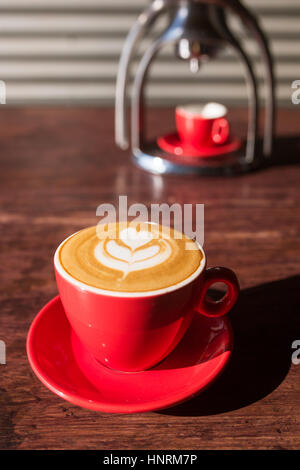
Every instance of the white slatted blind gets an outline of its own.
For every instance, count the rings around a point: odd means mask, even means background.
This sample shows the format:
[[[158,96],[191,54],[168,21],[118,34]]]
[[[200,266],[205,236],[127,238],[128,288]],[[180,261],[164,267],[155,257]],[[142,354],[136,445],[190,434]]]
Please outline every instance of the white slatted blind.
[[[7,83],[7,104],[52,103],[66,103],[104,105],[113,103],[114,97],[116,70],[121,49],[127,32],[139,13],[148,4],[147,0],[0,0],[0,79]],[[164,50],[153,67],[148,93],[152,103],[164,105],[173,102],[188,101],[196,97],[240,104],[246,102],[246,91],[241,67],[230,50],[226,50],[219,58],[202,67],[197,75],[192,75],[187,64],[174,58],[173,49],[169,48]],[[262,25],[269,37],[275,61],[278,82],[277,95],[281,105],[290,105],[291,82],[300,78],[300,0],[248,0],[244,2],[259,16]],[[257,64],[257,53],[254,43],[245,37],[243,41]],[[257,66],[258,73],[261,78],[261,67]],[[141,49],[148,44],[144,40]],[[233,26],[238,27],[234,19]]]

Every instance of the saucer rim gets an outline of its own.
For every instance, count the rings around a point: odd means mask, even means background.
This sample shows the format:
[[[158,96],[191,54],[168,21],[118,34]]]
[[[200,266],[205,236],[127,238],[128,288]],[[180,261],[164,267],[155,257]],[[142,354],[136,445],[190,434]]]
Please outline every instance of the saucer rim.
[[[147,402],[143,404],[138,403],[129,405],[123,405],[92,400],[82,397],[82,395],[72,393],[61,386],[46,373],[40,365],[35,352],[33,344],[34,335],[40,320],[56,303],[61,302],[60,296],[57,295],[45,304],[35,317],[28,331],[26,343],[26,350],[29,363],[34,373],[44,386],[56,395],[70,403],[80,407],[94,411],[115,414],[127,414],[151,412],[173,407],[191,399],[201,393],[207,388],[214,383],[217,378],[224,372],[232,355],[234,343],[233,332],[229,319],[226,317],[222,317],[228,330],[228,350],[221,354],[219,361],[215,368],[213,376],[206,379],[200,388],[195,384],[194,390],[190,390],[186,393],[179,393],[177,397],[172,396],[172,399],[166,399],[153,402]],[[92,388],[97,392],[99,391],[89,382]],[[144,373],[148,371],[141,371],[140,373]],[[122,372],[113,371],[119,374]],[[131,375],[130,372],[125,374]]]
[[[238,150],[242,144],[242,140],[240,138],[232,136],[228,142],[221,145],[216,145],[216,147],[210,146],[206,146],[198,147],[190,145],[184,144],[181,140],[179,136],[178,132],[174,131],[165,134],[157,138],[156,142],[159,148],[163,151],[168,153],[173,156],[178,157],[185,157],[199,159],[205,159],[218,158],[223,157],[230,153]],[[175,152],[166,148],[173,146],[165,140],[171,137],[177,136],[180,143],[181,148],[185,148],[188,153],[184,153],[181,155],[176,154]],[[238,148],[228,152],[213,154],[196,154],[196,152],[205,152],[205,150],[220,149],[234,144],[239,144]],[[160,142],[165,142],[166,146],[162,146]],[[173,147],[176,148],[175,144]]]

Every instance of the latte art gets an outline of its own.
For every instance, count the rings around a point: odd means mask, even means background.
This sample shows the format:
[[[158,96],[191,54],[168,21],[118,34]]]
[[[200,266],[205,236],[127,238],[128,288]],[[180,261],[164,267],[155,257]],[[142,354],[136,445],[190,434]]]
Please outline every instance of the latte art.
[[[126,228],[121,231],[119,240],[108,240],[102,241],[95,247],[95,256],[100,263],[112,269],[118,270],[123,272],[123,279],[131,272],[152,268],[165,262],[172,255],[172,248],[168,241],[163,239],[158,239],[154,241],[151,233],[144,231],[137,232],[135,228]]]
[[[171,229],[169,233],[165,227],[145,223],[128,227],[126,223],[121,223],[87,228],[77,233],[67,240],[60,250],[60,260],[63,267],[72,277],[91,286],[113,291],[132,292],[141,292],[164,288],[180,282],[196,271],[201,262],[203,255],[196,245],[194,250],[185,250],[185,242],[194,243],[182,234]]]

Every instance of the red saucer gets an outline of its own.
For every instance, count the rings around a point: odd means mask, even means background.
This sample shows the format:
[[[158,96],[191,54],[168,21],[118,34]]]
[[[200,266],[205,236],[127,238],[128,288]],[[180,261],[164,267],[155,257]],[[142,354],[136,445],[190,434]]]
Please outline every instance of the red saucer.
[[[204,389],[219,375],[227,363],[232,351],[232,335],[229,321],[225,318],[209,318],[196,314],[192,324],[181,343],[166,359],[153,369],[134,373],[117,372],[100,364],[82,347],[77,338],[72,332],[60,300],[59,296],[51,300],[40,312],[33,321],[27,337],[27,353],[31,367],[43,384],[60,397],[76,405],[98,411],[117,413],[130,413],[151,411],[169,407],[190,398]]]
[[[206,146],[197,147],[188,146],[182,142],[178,134],[176,132],[161,137],[157,139],[157,143],[160,148],[165,151],[171,154],[179,156],[196,157],[201,157],[201,158],[218,156],[233,152],[237,150],[241,147],[241,139],[231,139],[225,144],[217,146]]]

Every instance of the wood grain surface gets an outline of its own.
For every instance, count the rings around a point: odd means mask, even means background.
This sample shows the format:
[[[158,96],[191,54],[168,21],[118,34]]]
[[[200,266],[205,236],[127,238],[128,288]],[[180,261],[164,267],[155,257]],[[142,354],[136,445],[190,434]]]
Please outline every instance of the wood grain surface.
[[[300,449],[300,366],[291,364],[292,342],[300,338],[300,176],[299,109],[280,111],[278,119],[278,140],[276,144],[276,166],[263,171],[234,178],[161,177],[145,173],[131,165],[129,154],[116,149],[113,140],[113,111],[109,109],[46,108],[1,109],[0,116],[0,219],[1,227],[0,250],[0,339],[7,344],[7,365],[0,365],[0,449]],[[202,395],[182,405],[157,413],[130,415],[112,415],[93,412],[71,405],[54,395],[41,384],[30,369],[25,352],[26,333],[35,315],[57,292],[53,273],[52,258],[55,249],[62,239],[80,228],[97,223],[96,207],[103,202],[117,203],[119,194],[128,194],[128,203],[143,202],[149,206],[152,202],[205,203],[205,247],[209,265],[225,265],[235,270],[240,280],[242,291],[237,305],[230,314],[235,336],[235,348],[232,360],[224,374]],[[168,110],[152,110],[148,117],[152,134],[170,128]],[[237,128],[242,131],[246,115],[241,109],[231,113]]]

